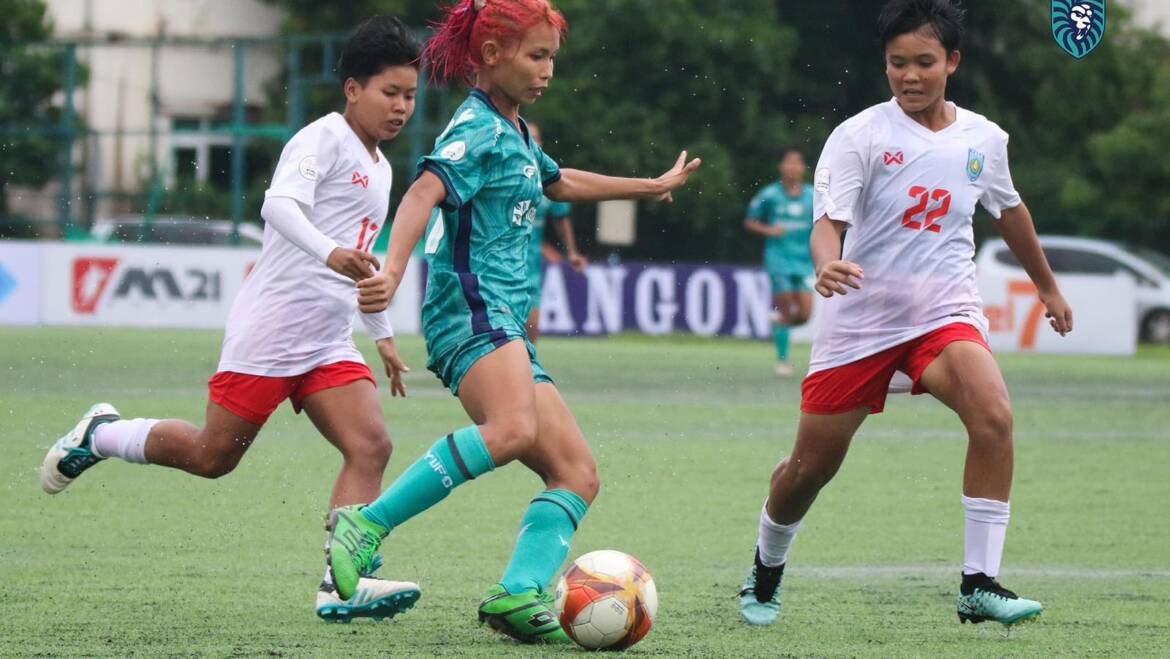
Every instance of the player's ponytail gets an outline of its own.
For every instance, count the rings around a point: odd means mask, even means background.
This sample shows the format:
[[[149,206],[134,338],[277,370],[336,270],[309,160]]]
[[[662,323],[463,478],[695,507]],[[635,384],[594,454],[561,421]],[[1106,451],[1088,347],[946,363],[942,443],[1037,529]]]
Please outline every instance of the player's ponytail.
[[[564,37],[568,27],[567,20],[546,0],[461,0],[444,8],[442,20],[432,24],[436,32],[424,49],[423,60],[430,71],[432,81],[441,82],[460,80],[472,83],[474,74],[482,63],[482,46],[488,39],[507,44],[515,43],[522,39],[527,30],[544,20]]]

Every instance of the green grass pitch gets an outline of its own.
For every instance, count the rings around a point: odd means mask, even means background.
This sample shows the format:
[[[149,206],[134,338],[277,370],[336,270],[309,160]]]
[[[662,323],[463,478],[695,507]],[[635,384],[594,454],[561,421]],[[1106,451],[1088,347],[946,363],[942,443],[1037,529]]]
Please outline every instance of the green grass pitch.
[[[805,656],[1170,656],[1170,351],[1146,349],[1135,359],[1005,356],[1001,360],[1016,407],[1017,466],[1003,583],[1048,606],[1042,622],[1006,633],[996,625],[959,625],[953,609],[963,545],[960,484],[965,437],[954,415],[929,397],[894,396],[885,413],[866,421],[837,480],[823,492],[793,550],[785,581],[783,616],[773,629],[748,629],[740,623],[734,596],[751,558],[757,518],[771,468],[792,445],[799,398],[799,381],[773,378],[769,344],[732,341],[624,337],[605,340],[546,340],[540,353],[591,441],[602,473],[602,491],[574,543],[573,554],[613,547],[639,556],[656,577],[661,601],[656,627],[632,656],[744,657]],[[425,594],[416,609],[391,621],[328,625],[316,619],[311,608],[323,565],[322,520],[339,457],[308,423],[283,406],[235,473],[216,481],[112,461],[98,466],[61,496],[42,494],[36,476],[45,449],[94,401],[109,400],[126,415],[201,419],[221,340],[218,332],[0,328],[0,656],[573,656],[577,649],[533,649],[501,640],[474,621],[478,597],[503,571],[525,503],[541,485],[518,464],[465,486],[433,511],[401,528],[384,546],[387,576],[420,581]],[[421,341],[406,337],[402,352],[413,367],[408,400],[385,400],[385,415],[396,446],[386,484],[439,436],[467,422],[460,407],[425,370]]]

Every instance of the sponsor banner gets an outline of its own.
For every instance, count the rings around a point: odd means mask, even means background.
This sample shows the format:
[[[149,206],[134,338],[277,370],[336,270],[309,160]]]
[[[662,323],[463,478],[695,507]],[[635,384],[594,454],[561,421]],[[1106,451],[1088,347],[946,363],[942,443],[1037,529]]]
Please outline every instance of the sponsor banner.
[[[224,248],[117,245],[49,244],[44,249],[43,292],[43,320],[44,324],[222,329],[236,295],[259,255],[259,250]],[[417,333],[419,325],[419,290],[418,264],[412,263],[390,314],[397,334]]]
[[[724,335],[745,338],[766,338],[771,336],[772,293],[768,276],[759,268],[718,265],[665,265],[646,263],[626,263],[618,265],[592,265],[583,273],[577,273],[564,264],[550,264],[546,267],[541,302],[541,333],[567,335],[602,335],[623,332],[637,332],[655,335],[683,332],[705,335]]]
[[[1053,331],[1045,315],[1046,309],[1039,301],[1035,287],[1029,279],[1009,276],[999,273],[981,273],[978,282],[989,324],[990,344],[997,352],[1028,352],[1062,354],[1084,354],[1130,356],[1136,353],[1137,341],[1136,295],[1134,279],[1122,274],[1112,277],[1065,275],[1058,277],[1062,292],[1073,309],[1075,330],[1063,338]]]
[[[43,244],[34,242],[0,241],[0,325],[34,325],[41,323],[41,297]]]
[[[577,273],[564,264],[549,264],[546,268],[541,301],[541,331],[548,334],[593,336],[629,332],[658,335],[676,332],[760,339],[771,338],[772,299],[769,279],[761,268],[718,265],[703,266],[628,263],[590,266],[585,273]],[[978,280],[991,330],[991,345],[998,351],[1079,354],[1132,355],[1136,350],[1135,283],[1128,277],[1065,276],[1060,279],[1062,290],[1075,311],[1075,332],[1062,338],[1050,329],[1031,281],[983,273]],[[810,341],[814,335],[820,296],[813,293],[813,320],[792,332],[793,341]]]

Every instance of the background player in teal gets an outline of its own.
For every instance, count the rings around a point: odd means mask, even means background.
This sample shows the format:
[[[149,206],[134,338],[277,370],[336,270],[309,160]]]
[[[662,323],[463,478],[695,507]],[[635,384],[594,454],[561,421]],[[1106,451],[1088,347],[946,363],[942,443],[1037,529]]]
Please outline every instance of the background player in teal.
[[[587,202],[614,199],[668,199],[701,164],[682,153],[672,168],[655,179],[618,178],[560,167],[533,142],[519,108],[533,103],[547,90],[567,22],[546,0],[464,0],[449,8],[423,55],[426,65],[437,79],[475,81],[470,97],[457,111],[397,209],[387,261],[382,272],[359,283],[359,305],[366,312],[386,308],[393,297],[415,244],[420,240],[434,206],[444,214],[426,238],[432,259],[422,317],[431,368],[458,397],[473,424],[442,437],[371,505],[341,508],[330,513],[328,558],[339,593],[351,593],[360,575],[374,564],[381,541],[397,527],[441,501],[453,488],[517,459],[541,477],[547,487],[528,504],[511,560],[499,582],[489,589],[479,607],[479,620],[524,642],[569,641],[555,615],[547,585],[568,554],[570,541],[599,488],[596,464],[577,422],[540,364],[525,333],[523,313],[528,304],[527,235],[542,193],[556,201]]]
[[[746,230],[765,236],[764,265],[771,282],[774,304],[779,316],[773,330],[778,360],[775,373],[781,376],[791,376],[794,372],[789,360],[789,328],[806,323],[811,313],[811,295],[807,280],[814,272],[809,246],[812,226],[813,188],[804,181],[807,167],[803,154],[793,146],[781,150],[779,165],[780,180],[763,188],[750,202],[745,223]]]
[[[546,245],[544,238],[546,225],[552,221],[564,246],[569,264],[579,273],[588,266],[588,260],[578,251],[573,233],[570,214],[572,205],[562,202],[555,202],[542,195],[537,210],[530,235],[528,265],[530,307],[525,316],[529,341],[535,343],[539,338],[539,316],[543,279],[543,268],[546,257]],[[535,122],[527,122],[531,139],[538,145],[543,144],[539,127]]]

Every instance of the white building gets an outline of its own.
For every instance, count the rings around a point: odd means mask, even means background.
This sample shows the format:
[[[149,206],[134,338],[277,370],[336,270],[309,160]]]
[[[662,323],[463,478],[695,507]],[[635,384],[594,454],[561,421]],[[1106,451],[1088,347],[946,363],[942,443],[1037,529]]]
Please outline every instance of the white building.
[[[76,90],[74,100],[83,123],[97,135],[78,145],[77,160],[85,163],[84,189],[113,193],[140,192],[147,188],[151,173],[151,131],[155,133],[155,159],[165,180],[172,180],[177,167],[189,170],[200,181],[207,181],[213,158],[230,152],[230,135],[173,134],[173,130],[209,127],[213,121],[231,119],[235,82],[235,50],[230,43],[233,38],[273,37],[279,33],[284,12],[259,0],[45,0],[56,39],[89,44],[78,48],[78,59],[88,72],[88,84]],[[266,103],[265,87],[281,70],[280,54],[271,45],[249,47],[245,61],[245,103],[252,110]],[[58,184],[37,193],[13,197],[13,210],[41,217],[56,217]],[[121,204],[108,198],[98,203],[97,216],[118,212]],[[72,193],[76,200],[82,191],[82,180],[74,180]],[[154,51],[149,42],[157,39],[170,42]],[[157,93],[157,110],[151,100]]]
[[[1140,25],[1157,28],[1160,33],[1170,38],[1170,0],[1125,0],[1124,4],[1132,11],[1136,22]]]

